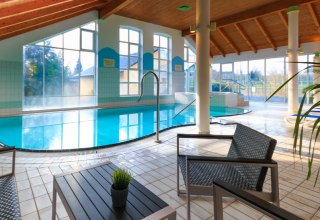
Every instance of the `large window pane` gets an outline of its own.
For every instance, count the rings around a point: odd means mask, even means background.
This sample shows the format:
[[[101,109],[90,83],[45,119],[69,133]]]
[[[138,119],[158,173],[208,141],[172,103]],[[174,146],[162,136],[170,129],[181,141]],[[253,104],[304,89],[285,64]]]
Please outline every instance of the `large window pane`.
[[[71,49],[79,50],[80,48],[80,29],[78,28],[71,31],[67,32],[63,34],[64,38],[64,48]]]
[[[127,42],[128,42],[128,29],[122,28],[120,28],[120,32],[119,35],[120,41]]]
[[[94,76],[92,75],[85,75],[80,77],[80,95],[83,96],[90,96],[94,95]]]
[[[249,66],[250,94],[250,99],[253,100],[263,101],[265,100],[264,87],[264,61],[263,59],[261,60],[250,60],[249,62]]]
[[[90,75],[94,75],[95,71],[95,53],[91,52],[87,52],[81,51],[80,54],[80,60],[82,69],[81,74],[81,76]]]
[[[121,83],[120,86],[120,94],[121,96],[128,95],[128,84],[126,83]]]
[[[128,55],[129,51],[128,53],[128,43],[126,43],[120,42],[119,54],[122,55]]]
[[[85,31],[80,32],[82,33],[81,40],[81,48],[85,50],[93,50],[94,34],[93,32]]]
[[[130,30],[129,35],[129,40],[131,43],[135,43],[138,44],[139,42],[139,32],[137,31]]]
[[[285,74],[284,57],[280,57],[282,58],[278,58],[266,59],[266,80],[265,84],[266,90],[266,96],[268,97],[277,89],[284,83]],[[283,89],[278,92],[278,93],[274,95],[271,101],[283,102],[285,98],[285,90]]]
[[[56,47],[61,48],[63,46],[62,35],[57,35],[59,36],[56,36],[46,40],[45,42],[45,46],[52,47]]]
[[[64,53],[64,96],[78,96],[79,94],[79,76],[82,71],[82,67],[79,56],[79,52],[77,51],[65,50]]]
[[[96,48],[94,39],[96,27],[96,22],[92,22],[82,26],[47,39],[40,40],[36,43],[24,46],[24,93],[23,110],[35,110],[48,109],[90,106],[96,105],[95,86],[96,63],[95,65]],[[93,96],[80,98],[79,96]]]
[[[61,96],[62,94],[62,70],[63,66],[62,53],[62,49],[57,49],[45,47],[45,63],[44,67],[45,73],[45,95],[48,96]]]
[[[95,31],[96,27],[96,23],[95,22],[91,22],[91,23],[85,25],[80,28],[85,29]]]
[[[24,61],[25,66],[24,83],[24,95],[27,96],[42,96],[43,94],[43,66],[44,48],[40,46],[29,46],[29,45],[24,47],[25,60]]]
[[[138,45],[130,45],[130,56],[139,56],[139,50]]]

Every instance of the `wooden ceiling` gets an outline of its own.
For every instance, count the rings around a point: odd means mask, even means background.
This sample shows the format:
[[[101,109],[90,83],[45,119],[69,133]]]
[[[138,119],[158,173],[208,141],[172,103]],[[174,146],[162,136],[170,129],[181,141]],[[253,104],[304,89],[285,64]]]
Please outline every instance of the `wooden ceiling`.
[[[290,6],[297,5],[300,11],[299,20],[300,43],[313,42],[320,42],[320,0],[215,0],[211,0],[211,21],[217,22],[217,30],[211,32],[210,37],[211,42],[210,55],[213,56],[220,55],[224,56],[231,53],[239,54],[245,51],[251,51],[256,52],[261,49],[270,48],[277,50],[278,47],[287,45],[287,36],[288,28],[286,12]],[[119,15],[177,29],[182,31],[182,36],[190,35],[189,26],[195,24],[196,0],[86,0],[8,0],[0,2],[0,40],[8,38],[76,16],[92,10],[99,10],[99,18],[106,18],[113,14]],[[191,9],[187,11],[178,11],[176,8],[182,5],[190,5]],[[191,37],[195,40],[195,34]]]

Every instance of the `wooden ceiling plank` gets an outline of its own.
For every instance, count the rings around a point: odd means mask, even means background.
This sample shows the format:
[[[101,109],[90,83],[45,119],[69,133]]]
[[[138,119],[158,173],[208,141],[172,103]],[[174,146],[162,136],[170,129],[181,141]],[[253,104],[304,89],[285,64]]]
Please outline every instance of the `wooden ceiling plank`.
[[[24,3],[20,3],[19,5],[3,8],[0,9],[0,16],[1,18],[14,16],[28,12],[31,12],[37,10],[41,8],[45,8],[49,7],[53,5],[57,5],[64,2],[68,1],[70,0],[38,0],[36,1],[28,2]]]
[[[221,48],[215,41],[211,35],[210,38],[210,45],[211,43],[224,58],[226,56],[225,53]]]
[[[275,44],[271,38],[269,33],[268,33],[266,29],[258,18],[254,18],[255,21],[257,25],[270,45],[276,52],[277,48]]]
[[[20,34],[40,28],[67,19],[87,12],[96,9],[97,5],[96,1],[95,3],[91,3],[79,6],[70,10],[66,9],[65,11],[61,11],[55,14],[48,15],[47,17],[39,18],[35,21],[31,21],[11,27],[6,28],[0,31],[0,40],[1,40]]]
[[[235,27],[243,38],[248,45],[252,50],[255,53],[257,53],[257,49],[256,48],[253,44],[253,43],[250,39],[249,37],[245,32],[239,23],[234,24]]]
[[[282,11],[278,11],[278,15],[280,18],[283,24],[288,31],[288,22],[286,18],[283,14]]]
[[[0,16],[0,29],[6,28],[6,27],[19,24],[20,23],[24,23],[28,21],[34,20],[41,17],[45,17],[52,14],[55,14],[61,11],[78,7],[82,5],[88,4],[96,1],[97,5],[101,6],[106,3],[99,0],[89,0],[91,1],[85,0],[77,0],[76,2],[74,1],[66,1],[60,4],[57,4],[51,5],[46,8],[42,8],[38,9],[35,11],[28,11],[22,14],[19,14],[15,15],[15,18],[10,17],[2,18]]]
[[[138,0],[111,0],[113,1],[109,1],[103,8],[99,10],[99,16],[100,20],[102,18],[104,19],[108,17],[117,12],[131,3]]]
[[[312,18],[315,25],[315,26],[319,28],[320,27],[319,18],[318,18],[314,8],[311,3],[308,3],[307,6],[309,12]]]
[[[239,50],[236,46],[232,41],[226,34],[222,29],[223,28],[217,28],[217,29],[220,34],[224,39],[232,48],[237,54],[238,55],[240,55],[240,51]]]
[[[279,12],[277,11],[285,10],[289,7],[293,5],[301,5],[314,2],[318,2],[320,0],[281,0],[274,2],[261,6],[244,11],[236,14],[230,15],[220,19],[210,21],[212,22],[216,22],[218,28],[219,28],[236,23],[237,23],[253,19],[267,14],[274,13]],[[182,30],[182,36],[188,35],[192,34],[189,29],[186,29]]]

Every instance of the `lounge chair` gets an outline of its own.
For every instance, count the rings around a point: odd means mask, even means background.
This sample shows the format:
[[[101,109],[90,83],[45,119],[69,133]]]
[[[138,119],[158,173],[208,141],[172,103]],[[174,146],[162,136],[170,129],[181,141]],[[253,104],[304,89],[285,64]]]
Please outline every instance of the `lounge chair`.
[[[223,220],[223,205],[222,196],[229,196],[234,197],[238,200],[272,218],[272,219],[293,220],[303,220],[303,219],[279,207],[265,201],[253,195],[224,181],[218,180],[214,182],[213,190],[214,196],[214,220]]]
[[[212,195],[212,191],[213,181],[220,179],[249,192],[261,198],[279,205],[278,170],[277,163],[271,159],[277,141],[259,132],[241,124],[237,124],[234,135],[226,135],[182,134],[177,134],[177,189],[178,195],[186,194],[187,198],[188,219],[190,219],[190,195]],[[182,138],[222,139],[229,139],[231,143],[227,157],[215,157],[186,155],[180,154],[179,145],[179,140]],[[271,168],[271,192],[262,192],[263,186],[268,168]],[[185,183],[186,189],[185,191],[179,189],[179,167]]]
[[[17,220],[21,219],[20,215],[20,211],[19,204],[16,191],[15,178],[14,179],[15,167],[15,148],[13,147],[6,147],[4,144],[0,143],[0,154],[8,153],[12,153],[12,167],[11,172],[0,176],[0,219],[4,219]]]

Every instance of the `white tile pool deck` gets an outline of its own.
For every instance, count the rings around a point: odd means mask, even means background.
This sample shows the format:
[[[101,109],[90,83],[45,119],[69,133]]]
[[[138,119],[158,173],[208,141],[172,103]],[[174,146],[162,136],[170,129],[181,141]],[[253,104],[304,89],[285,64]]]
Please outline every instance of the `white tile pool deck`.
[[[127,167],[134,174],[135,178],[177,210],[177,219],[186,219],[186,198],[178,197],[176,191],[176,133],[195,133],[195,126],[189,126],[169,130],[160,134],[161,144],[154,143],[154,137],[123,145],[102,150],[67,153],[34,153],[18,152],[16,164],[16,180],[21,211],[22,219],[51,219],[52,193],[52,175],[64,173],[94,164],[110,160],[119,166]],[[253,112],[248,114],[224,118],[245,124],[266,134],[276,139],[278,143],[273,158],[279,165],[280,197],[282,207],[306,219],[320,219],[320,180],[317,186],[313,187],[320,156],[319,148],[316,152],[317,156],[312,178],[307,182],[306,178],[307,162],[304,158],[301,163],[297,158],[295,163],[292,154],[292,128],[282,119],[286,114],[286,106],[281,104],[265,103],[252,103]],[[227,151],[228,142],[203,140],[183,140],[184,150],[190,153],[209,155],[224,155]],[[224,198],[224,219],[268,219],[260,213],[230,198]],[[212,197],[194,197],[192,201],[192,219],[213,219],[213,206]],[[227,126],[211,125],[211,134],[232,134],[235,128],[232,124]],[[57,219],[69,219],[61,202],[58,202]],[[271,187],[268,179],[264,187],[265,191]]]

